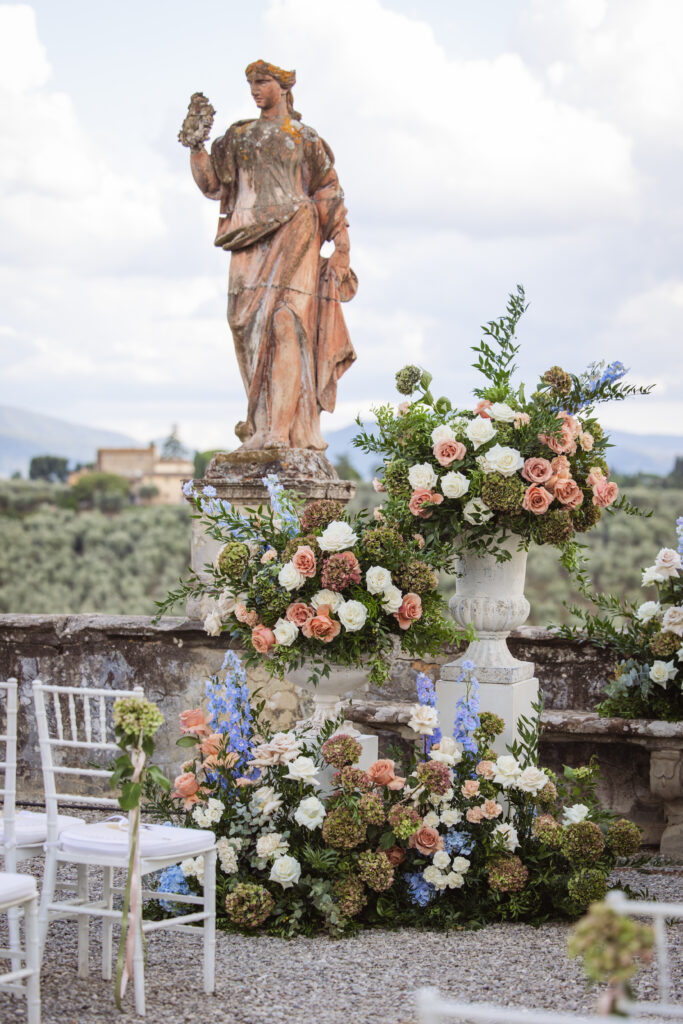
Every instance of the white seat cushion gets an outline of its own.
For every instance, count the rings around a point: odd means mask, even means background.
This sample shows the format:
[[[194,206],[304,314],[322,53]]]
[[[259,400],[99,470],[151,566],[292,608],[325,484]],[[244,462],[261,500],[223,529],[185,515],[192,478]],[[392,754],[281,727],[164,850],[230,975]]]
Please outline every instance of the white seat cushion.
[[[35,845],[43,843],[47,840],[47,815],[43,812],[31,812],[18,809],[15,813],[15,840],[18,847]],[[59,833],[70,826],[84,824],[83,819],[66,815],[59,815],[57,820]],[[0,845],[4,837],[4,824],[0,815]]]
[[[180,860],[211,848],[215,841],[214,834],[206,830],[188,829],[159,824],[142,824],[140,828],[140,853],[143,858],[175,856]],[[64,852],[81,853],[99,853],[125,857],[128,853],[128,819],[119,819],[79,825],[68,828],[60,834],[60,849]]]
[[[0,872],[0,907],[18,903],[37,895],[37,886],[36,881],[31,875]]]

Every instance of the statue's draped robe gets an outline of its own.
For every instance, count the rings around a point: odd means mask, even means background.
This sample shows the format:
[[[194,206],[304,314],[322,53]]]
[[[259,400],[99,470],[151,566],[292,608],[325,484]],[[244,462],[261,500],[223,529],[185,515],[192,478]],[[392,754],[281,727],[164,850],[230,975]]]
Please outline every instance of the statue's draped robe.
[[[211,161],[219,182],[220,216],[215,244],[231,252],[227,317],[234,339],[240,371],[248,397],[248,419],[236,429],[241,440],[268,433],[271,388],[279,386],[270,373],[274,347],[273,314],[286,308],[293,317],[301,355],[300,396],[290,431],[290,446],[323,450],[327,447],[320,434],[319,413],[334,410],[337,381],[356,358],[339,305],[355,293],[355,274],[343,282],[342,291],[328,261],[320,256],[321,243],[332,238],[346,223],[346,211],[330,148],[313,129],[288,119],[283,123],[260,119],[234,123],[211,147]]]

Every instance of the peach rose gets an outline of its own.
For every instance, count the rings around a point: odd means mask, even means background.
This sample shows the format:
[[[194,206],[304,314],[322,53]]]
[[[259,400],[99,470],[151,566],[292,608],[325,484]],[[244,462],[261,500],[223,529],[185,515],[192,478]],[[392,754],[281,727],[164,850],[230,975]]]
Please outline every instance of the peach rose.
[[[413,538],[417,544],[419,549],[422,550],[425,545],[425,539],[420,533],[414,533]]]
[[[375,521],[381,522],[385,522],[385,516],[380,506],[376,506],[373,510],[373,517]]]
[[[432,512],[429,508],[430,505],[440,505],[444,500],[442,495],[436,493],[425,487],[421,487],[414,490],[409,501],[409,509],[413,515],[423,518],[431,518]]]
[[[558,479],[554,489],[554,494],[558,501],[570,509],[574,509],[582,504],[584,496],[581,488],[573,479]]]
[[[205,758],[213,754],[217,754],[223,745],[224,735],[220,733],[212,733],[200,744],[200,749],[202,754]]]
[[[267,654],[276,641],[273,631],[264,625],[257,625],[252,629],[251,638],[252,645],[257,652],[261,654]]]
[[[374,762],[367,770],[369,777],[374,785],[384,786],[389,784],[395,777],[395,762],[391,759],[381,759]]]
[[[495,773],[495,767],[493,762],[489,760],[481,760],[476,766],[475,772],[487,780],[493,780]]]
[[[461,793],[466,798],[471,798],[479,794],[480,784],[478,780],[470,780],[465,781],[461,787]]]
[[[592,451],[594,443],[594,439],[593,435],[588,432],[581,432],[578,439],[580,446],[584,452],[588,452]]]
[[[437,830],[429,826],[422,825],[410,838],[409,842],[410,848],[414,848],[424,855],[430,855],[439,850],[444,848],[443,838],[439,834]]]
[[[530,483],[538,485],[545,483],[552,475],[552,469],[551,464],[547,459],[539,457],[526,459],[521,474],[523,478]]]
[[[422,616],[422,608],[421,597],[417,594],[410,592],[404,596],[401,606],[395,615],[401,629],[405,630],[409,628],[413,621],[419,620]]]
[[[239,758],[239,754],[233,751],[226,753],[225,757],[221,757],[216,753],[210,754],[203,762],[204,769],[208,771],[216,771],[220,768],[227,770],[232,769]]]
[[[398,404],[397,410],[399,416],[403,416],[407,414],[410,408],[411,402],[405,401]]]
[[[503,809],[502,806],[492,799],[487,799],[480,807],[483,817],[488,820],[494,819],[501,814]]]
[[[572,438],[577,438],[581,432],[581,423],[571,414],[564,411],[557,414],[557,418],[564,420],[564,425],[568,426]]]
[[[486,411],[492,406],[492,402],[488,400],[480,400],[475,407],[473,411],[474,411],[475,415],[479,415],[483,418],[492,419],[491,415]]]
[[[386,492],[386,487],[382,481],[381,481],[375,476],[372,482],[373,488],[375,492],[380,493]]]
[[[257,784],[261,780],[255,779],[251,779],[244,777],[238,777],[235,781],[235,785],[240,788],[247,786],[252,786]]]
[[[271,547],[267,549],[265,553],[261,557],[260,562],[265,565],[269,563],[277,558],[277,550]]]
[[[530,414],[522,412],[517,414],[514,420],[514,425],[515,429],[519,429],[524,426],[528,426],[530,422]]]
[[[553,495],[542,486],[532,485],[526,491],[523,499],[522,506],[525,510],[530,511],[537,515],[545,513],[553,500]]]
[[[258,623],[258,613],[254,611],[249,611],[243,603],[236,603],[234,610],[235,617],[238,621],[251,628],[255,627]]]
[[[605,480],[606,478],[601,468],[597,466],[593,466],[589,471],[587,478],[587,482],[588,486],[593,487],[600,481]]]
[[[570,462],[565,455],[559,455],[551,460],[551,466],[553,475],[559,479],[570,479],[572,474]]]
[[[195,803],[199,802],[200,798],[197,794],[199,790],[199,784],[194,774],[187,772],[176,777],[174,781],[174,789],[171,794],[172,799],[182,799],[186,810]]]
[[[314,577],[316,572],[316,559],[313,550],[307,545],[305,546],[299,546],[296,552],[291,559],[294,568],[304,576],[310,578]]]
[[[566,421],[562,423],[559,439],[556,435],[539,434],[538,439],[558,455],[563,453],[572,454],[576,453],[576,443],[573,437],[571,426]]]
[[[184,710],[179,717],[181,733],[190,733],[199,736],[209,734],[208,721],[202,708]]]
[[[460,461],[464,459],[466,452],[466,447],[462,442],[451,440],[441,440],[436,442],[433,448],[433,452],[434,456],[441,466],[448,466],[455,461]]]
[[[481,807],[475,805],[475,807],[468,809],[466,813],[466,819],[471,823],[480,823],[483,819],[483,813]]]
[[[288,607],[285,614],[286,619],[295,624],[298,628],[302,628],[304,624],[316,614],[314,609],[302,602],[293,602]]]
[[[319,640],[324,643],[329,643],[341,632],[341,625],[338,621],[330,619],[329,612],[329,606],[325,605],[320,605],[318,609],[318,614],[303,624],[302,631],[303,635],[307,638],[313,638]]]
[[[594,505],[605,508],[612,504],[617,498],[619,491],[617,484],[604,479],[596,482],[593,486],[593,497],[592,501]]]
[[[405,850],[399,846],[395,845],[384,851],[384,852],[393,867],[400,865],[405,858],[406,854]]]
[[[406,781],[405,777],[396,776],[387,784],[387,788],[392,791],[399,791],[403,789],[405,785]]]

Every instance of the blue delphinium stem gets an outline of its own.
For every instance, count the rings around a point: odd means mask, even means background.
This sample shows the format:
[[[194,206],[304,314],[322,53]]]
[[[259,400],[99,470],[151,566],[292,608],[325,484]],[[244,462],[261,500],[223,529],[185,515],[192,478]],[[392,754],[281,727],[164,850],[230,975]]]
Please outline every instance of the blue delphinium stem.
[[[283,485],[279,483],[279,479],[276,474],[270,474],[262,478],[262,482],[267,489],[269,494],[271,507],[274,515],[278,517],[282,530],[292,536],[299,531],[299,518],[290,504]]]
[[[677,519],[677,534],[679,539],[678,550],[679,554],[683,554],[683,515]]]
[[[432,707],[436,707],[437,703],[437,697],[434,684],[429,675],[423,672],[417,672],[416,685],[418,700],[420,704]],[[424,736],[424,752],[427,756],[433,746],[441,741],[442,733],[438,725],[431,736]]]
[[[479,709],[480,711],[479,684],[474,674],[475,664],[469,659],[462,662],[462,671],[457,681],[465,684],[465,695],[457,700],[456,707],[454,731],[453,735],[454,739],[462,744],[465,750],[471,753],[476,753],[477,745],[470,734],[480,726]]]
[[[234,767],[236,773],[243,771],[250,754],[252,731],[252,719],[249,690],[246,679],[246,671],[236,651],[228,650],[225,655],[222,668],[226,672],[223,681],[218,674],[206,682],[207,707],[211,716],[210,725],[214,732],[229,733],[229,750],[238,753],[239,757]]]

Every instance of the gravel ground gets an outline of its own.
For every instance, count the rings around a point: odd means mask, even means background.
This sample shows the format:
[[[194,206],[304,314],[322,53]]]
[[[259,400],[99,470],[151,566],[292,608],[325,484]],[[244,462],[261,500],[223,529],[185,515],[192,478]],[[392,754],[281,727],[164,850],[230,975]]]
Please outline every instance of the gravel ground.
[[[201,984],[201,939],[179,933],[157,932],[149,936],[149,956],[146,974],[147,1019],[168,1024],[193,1024],[209,1020],[249,1024],[350,1024],[412,1024],[415,1020],[413,990],[429,984],[455,999],[569,1011],[593,1011],[596,991],[586,992],[580,967],[566,957],[567,924],[551,923],[536,929],[527,925],[495,924],[476,932],[432,933],[405,929],[395,932],[372,930],[350,939],[335,942],[324,938],[284,940],[217,933],[216,995],[205,997]],[[106,1024],[139,1020],[132,1008],[132,990],[126,996],[127,1011],[118,1015],[113,1001],[113,985],[99,978],[100,923],[91,924],[91,977],[80,981],[76,972],[76,922],[61,921],[51,925],[41,978],[44,1024]],[[613,880],[640,890],[647,888],[651,897],[677,901],[683,900],[683,867],[653,860],[638,870],[619,871]],[[672,990],[683,1000],[683,921],[669,927]],[[0,993],[0,1021],[5,1024],[25,1021],[24,1002]],[[655,998],[656,969],[651,966],[640,973],[637,987],[639,998]],[[6,938],[0,930],[0,946]]]

